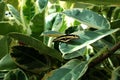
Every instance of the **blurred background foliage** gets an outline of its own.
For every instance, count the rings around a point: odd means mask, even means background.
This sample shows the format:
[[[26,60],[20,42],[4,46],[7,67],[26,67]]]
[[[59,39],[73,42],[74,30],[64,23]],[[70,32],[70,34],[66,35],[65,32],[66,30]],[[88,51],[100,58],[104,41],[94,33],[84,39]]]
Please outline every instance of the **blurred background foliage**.
[[[120,1],[118,0],[115,1],[111,0],[102,1],[98,0],[86,0],[88,1],[82,0],[0,0],[0,79],[5,80],[111,80],[119,80],[120,75],[119,71],[120,61],[119,62],[120,56]],[[56,38],[57,41],[53,42]],[[77,36],[77,38],[74,37]]]

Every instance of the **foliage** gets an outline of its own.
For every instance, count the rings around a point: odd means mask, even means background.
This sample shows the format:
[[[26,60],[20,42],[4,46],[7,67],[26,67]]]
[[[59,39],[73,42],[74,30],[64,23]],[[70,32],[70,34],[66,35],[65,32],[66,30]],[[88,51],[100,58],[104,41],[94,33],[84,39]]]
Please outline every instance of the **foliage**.
[[[120,54],[120,34],[119,36],[120,28],[120,13],[119,3],[120,1],[112,2],[112,0],[108,1],[104,1],[104,4],[102,1],[88,0],[90,1],[62,0],[23,0],[19,0],[15,2],[12,0],[6,1],[8,0],[0,0],[0,78],[4,80],[62,80],[108,80],[110,79],[115,80],[119,80],[119,72],[120,60],[119,62]],[[77,38],[74,37],[77,36]],[[95,3],[100,3],[98,4]]]

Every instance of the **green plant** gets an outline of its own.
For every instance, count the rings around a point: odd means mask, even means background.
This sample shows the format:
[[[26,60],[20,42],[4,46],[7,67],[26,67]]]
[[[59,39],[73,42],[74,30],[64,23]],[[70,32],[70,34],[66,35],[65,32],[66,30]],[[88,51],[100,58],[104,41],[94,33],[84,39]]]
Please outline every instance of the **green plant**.
[[[94,3],[90,4],[85,4],[85,2],[79,3],[81,1],[63,1],[67,3],[64,7],[62,1],[46,0],[18,0],[18,7],[14,2],[9,4],[9,1],[2,0],[0,3],[0,9],[2,9],[0,15],[0,72],[0,77],[6,80],[107,80],[111,79],[111,74],[114,69],[120,65],[119,62],[120,52],[119,47],[120,49],[120,37],[119,33],[120,29],[119,27],[120,21],[120,17],[119,13],[120,9],[117,3],[113,3],[114,6],[108,6],[112,4],[112,3],[105,1],[105,3],[101,2],[102,5],[94,5],[95,1],[87,2],[88,3]],[[5,14],[7,10],[9,12],[9,16]],[[118,77],[114,79],[119,80]],[[107,4],[107,7],[103,6]]]

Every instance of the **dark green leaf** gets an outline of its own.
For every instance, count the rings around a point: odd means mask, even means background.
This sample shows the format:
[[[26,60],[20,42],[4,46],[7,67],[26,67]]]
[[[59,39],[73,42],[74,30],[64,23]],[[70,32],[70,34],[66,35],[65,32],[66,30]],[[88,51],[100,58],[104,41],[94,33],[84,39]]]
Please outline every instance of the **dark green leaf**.
[[[17,66],[13,61],[10,55],[8,54],[6,54],[0,61],[0,70],[9,70],[17,68]]]
[[[2,21],[4,17],[5,13],[5,6],[6,6],[5,2],[1,1],[0,2],[0,21]]]
[[[13,59],[17,65],[25,70],[30,71],[34,73],[38,73],[39,75],[39,73],[48,69],[49,69],[50,60],[49,62],[48,57],[41,54],[40,56],[40,53],[38,51],[31,47],[18,46],[14,46],[12,49],[12,53],[10,54]]]
[[[113,29],[120,28],[120,24],[119,26],[120,22],[120,20],[116,20],[116,21],[111,22],[111,28]],[[116,40],[119,41],[120,41],[120,31],[116,32],[114,35]]]
[[[0,79],[2,79],[3,80],[4,76],[7,72],[8,71],[0,71]]]
[[[62,60],[61,54],[57,51],[48,47],[45,45],[40,41],[39,40],[32,37],[21,34],[17,33],[10,33],[9,36],[18,40],[19,40],[19,41],[31,46],[37,50],[42,54],[48,55],[52,57],[56,58],[60,60]]]
[[[28,80],[27,76],[23,71],[19,69],[14,69],[16,70],[10,70],[12,71],[8,72],[4,78],[4,80]]]
[[[23,31],[23,27],[22,26],[15,23],[11,21],[1,21],[0,24],[0,35],[4,35],[9,33],[10,32],[22,32]]]
[[[30,25],[32,33],[31,36],[32,36],[38,39],[40,38],[40,34],[44,31],[44,24],[45,24],[44,20],[45,16],[44,17],[45,13],[46,12],[41,12],[43,13],[39,13],[34,16],[31,21],[32,24]]]
[[[8,40],[7,42],[8,38],[7,36],[0,36],[0,59],[5,56],[8,52]]]
[[[117,68],[113,70],[112,75],[112,79],[110,80],[119,80],[120,78],[120,67],[117,67]]]
[[[111,22],[111,27],[112,29],[119,28],[120,28],[120,24],[119,26],[120,22],[120,20],[116,20],[116,21]]]
[[[117,20],[120,19],[120,14],[119,16],[120,12],[120,8],[119,7],[115,7],[115,9],[113,13],[112,12],[113,15],[112,16],[113,20]]]

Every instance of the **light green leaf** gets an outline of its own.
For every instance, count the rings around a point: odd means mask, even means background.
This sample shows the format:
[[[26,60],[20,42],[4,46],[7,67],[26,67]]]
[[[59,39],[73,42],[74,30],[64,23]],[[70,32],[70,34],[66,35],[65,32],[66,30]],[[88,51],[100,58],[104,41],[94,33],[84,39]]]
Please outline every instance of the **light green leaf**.
[[[82,23],[88,25],[90,27],[92,27],[96,29],[109,29],[110,27],[110,25],[108,21],[106,20],[108,19],[106,19],[102,16],[92,11],[85,9],[79,9],[75,8],[77,9],[66,10],[63,12],[64,14],[75,19],[76,19]]]
[[[28,80],[27,76],[22,70],[18,69],[14,69],[14,70],[9,71],[5,76],[3,80]]]
[[[21,18],[19,13],[12,5],[8,4],[7,5],[7,6],[12,15],[18,24],[22,23],[21,22]]]
[[[60,31],[61,28],[63,24],[63,15],[62,14],[54,13],[52,14],[50,14],[50,15],[46,17],[45,22],[46,20],[45,30],[51,30],[56,31]]]
[[[23,27],[22,26],[15,23],[16,22],[8,21],[1,21],[0,24],[0,35],[4,35],[9,33],[10,32],[22,32],[23,31]]]
[[[40,12],[41,12],[46,8],[48,1],[49,0],[37,0],[36,3]]]
[[[53,13],[45,17],[45,31],[50,30],[51,30],[55,19],[57,15],[57,13]]]
[[[84,75],[86,71],[88,68],[88,63],[86,62],[81,62],[80,60],[74,59],[72,60],[71,60],[64,65],[58,69],[57,68],[54,72],[53,70],[53,74],[51,74],[50,78],[49,76],[47,80],[77,80]]]
[[[39,40],[29,36],[23,35],[25,34],[15,33],[10,33],[9,36],[16,39],[21,42],[25,43],[26,45],[30,45],[31,46],[37,50],[42,54],[48,55],[55,58],[59,59],[61,61],[62,60],[61,53],[60,53],[57,51],[48,47],[45,45]]]
[[[57,31],[59,31],[62,26],[63,22],[63,15],[61,14],[57,14],[57,17],[56,15],[55,20],[52,26],[52,30]]]
[[[76,35],[79,35],[80,37],[81,38],[74,41],[72,42],[75,43],[74,45],[72,44],[61,43],[59,46],[60,50],[62,53],[64,58],[69,59],[70,58],[74,58],[76,56],[77,57],[78,56],[82,56],[80,55],[84,53],[81,51],[80,50],[86,46],[95,42],[98,40],[103,38],[104,37],[116,32],[120,30],[119,28],[117,29],[104,29],[93,31],[84,31],[76,33]]]
[[[110,80],[119,80],[120,78],[120,66],[118,67],[117,68],[113,70],[112,75],[112,79]]]
[[[30,21],[33,17],[35,14],[35,1],[33,0],[21,0],[20,14],[22,23],[27,27],[29,25]]]
[[[44,32],[40,35],[43,36],[53,37],[57,37],[63,35],[65,35],[61,33],[56,31],[47,31],[45,32]]]
[[[0,70],[9,70],[17,68],[17,66],[13,61],[10,55],[8,54],[6,54],[0,61]]]

